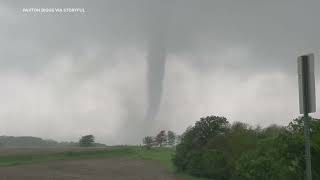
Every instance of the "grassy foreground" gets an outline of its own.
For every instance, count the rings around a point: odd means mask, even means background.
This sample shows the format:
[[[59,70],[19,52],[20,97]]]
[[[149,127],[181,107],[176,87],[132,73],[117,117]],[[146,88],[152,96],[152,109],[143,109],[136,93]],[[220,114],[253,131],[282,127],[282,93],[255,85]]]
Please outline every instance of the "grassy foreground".
[[[137,159],[152,160],[157,161],[167,168],[170,172],[175,172],[175,168],[171,160],[171,159],[175,152],[172,148],[157,148],[149,149],[133,146],[135,147],[116,147],[107,149],[86,151],[76,152],[71,151],[59,153],[37,154],[13,155],[0,156],[0,166],[10,166],[17,165],[34,163],[51,161],[62,160],[82,159],[87,158],[98,158],[102,157],[119,158],[128,158]],[[204,180],[202,179],[179,173],[178,175],[181,179],[188,180]]]

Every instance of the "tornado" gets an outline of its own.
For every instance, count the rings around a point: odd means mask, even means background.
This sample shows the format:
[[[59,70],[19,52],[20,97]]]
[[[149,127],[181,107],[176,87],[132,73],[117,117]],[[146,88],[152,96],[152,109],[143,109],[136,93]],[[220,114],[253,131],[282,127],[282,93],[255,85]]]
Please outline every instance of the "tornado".
[[[147,66],[146,75],[146,91],[147,95],[146,96],[147,100],[146,105],[146,111],[144,119],[144,126],[152,129],[154,124],[160,108],[163,91],[163,83],[165,75],[165,71],[168,49],[169,40],[168,38],[170,30],[170,19],[173,3],[169,1],[157,1],[153,2],[154,3],[149,4],[149,15],[147,21],[147,45],[146,49],[147,51],[147,55],[146,59],[147,61],[146,68]]]
[[[166,59],[166,55],[165,38],[162,33],[158,33],[152,37],[151,38],[149,42],[148,48],[147,61],[147,94],[148,92],[147,99],[147,109],[145,119],[145,121],[153,121],[156,117],[160,107],[162,95],[163,93],[163,83],[165,71]]]

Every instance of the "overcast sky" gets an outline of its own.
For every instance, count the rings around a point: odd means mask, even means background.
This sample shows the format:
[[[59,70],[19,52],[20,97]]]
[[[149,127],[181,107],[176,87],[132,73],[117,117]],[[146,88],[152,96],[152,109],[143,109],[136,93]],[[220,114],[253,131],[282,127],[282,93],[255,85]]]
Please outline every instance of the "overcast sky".
[[[218,115],[227,117],[230,122],[240,121],[255,125],[266,126],[272,124],[286,125],[294,118],[299,116],[297,74],[297,56],[307,53],[315,53],[316,66],[317,110],[320,111],[319,59],[320,47],[320,0],[273,0],[265,1],[243,0],[146,0],[36,1],[9,1],[0,0],[0,134],[17,136],[28,135],[64,141],[77,140],[81,135],[92,134],[96,136],[97,141],[108,144],[132,144],[141,143],[142,136],[151,135],[163,129],[170,129],[180,134],[201,117],[209,115]],[[51,13],[23,12],[23,8],[85,8],[85,13]],[[312,115],[319,118],[320,112]]]

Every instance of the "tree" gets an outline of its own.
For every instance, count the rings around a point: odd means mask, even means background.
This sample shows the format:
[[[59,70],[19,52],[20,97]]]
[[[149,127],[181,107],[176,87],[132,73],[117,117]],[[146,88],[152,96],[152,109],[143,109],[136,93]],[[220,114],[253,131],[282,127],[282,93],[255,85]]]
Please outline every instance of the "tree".
[[[87,136],[82,136],[79,141],[79,145],[82,147],[89,147],[94,145],[95,139],[93,135],[85,135]]]
[[[179,170],[185,171],[193,175],[206,177],[210,178],[214,178],[218,180],[223,180],[228,179],[229,175],[229,166],[227,162],[227,156],[225,151],[211,147],[213,143],[207,143],[216,138],[215,142],[225,143],[226,142],[224,137],[229,129],[230,125],[226,118],[222,117],[214,116],[208,116],[197,121],[193,127],[189,127],[182,135],[180,144],[178,144],[176,149],[176,153],[173,159],[174,163]],[[214,171],[209,167],[215,167]]]
[[[176,140],[176,136],[174,132],[172,131],[168,131],[167,135],[168,137],[168,145],[172,145],[171,146],[175,145]]]
[[[167,139],[166,131],[164,130],[163,130],[159,132],[156,137],[155,140],[158,146],[159,144],[161,148],[162,146],[166,141]]]
[[[152,146],[154,141],[153,137],[149,136],[147,136],[143,138],[143,143],[149,150]]]

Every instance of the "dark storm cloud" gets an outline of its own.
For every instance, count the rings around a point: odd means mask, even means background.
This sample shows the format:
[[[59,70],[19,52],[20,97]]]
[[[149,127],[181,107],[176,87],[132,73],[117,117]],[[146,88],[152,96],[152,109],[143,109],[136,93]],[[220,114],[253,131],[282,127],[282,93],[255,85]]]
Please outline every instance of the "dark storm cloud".
[[[91,44],[102,44],[106,47],[119,47],[130,44],[143,47],[147,42],[151,25],[157,27],[152,30],[159,28],[158,24],[167,21],[166,26],[168,40],[167,45],[168,53],[188,53],[199,54],[217,52],[226,47],[235,46],[248,46],[253,49],[255,59],[245,63],[255,67],[265,67],[272,68],[276,65],[284,68],[291,64],[292,53],[308,48],[320,47],[319,38],[315,34],[320,31],[320,26],[316,21],[318,14],[317,8],[320,4],[318,1],[290,1],[286,0],[261,2],[253,2],[248,0],[236,1],[217,1],[205,0],[201,1],[185,0],[176,0],[156,1],[138,0],[130,1],[126,0],[114,1],[107,0],[91,2],[87,1],[35,1],[20,3],[7,1],[6,5],[13,8],[18,17],[18,23],[8,24],[7,38],[19,48],[19,44],[38,47],[25,52],[15,53],[18,59],[22,57],[35,60],[34,54],[38,54],[44,50],[45,54],[63,50],[68,51],[81,50]],[[19,8],[28,7],[85,7],[87,11],[86,15],[22,15]],[[200,57],[195,64],[199,65],[214,64],[217,60],[213,59],[209,62]],[[163,12],[157,12],[157,7],[163,8]],[[12,39],[13,35],[17,38]]]

